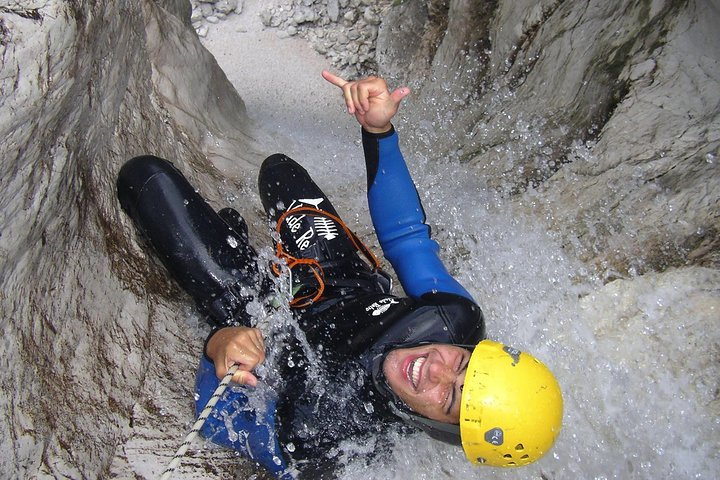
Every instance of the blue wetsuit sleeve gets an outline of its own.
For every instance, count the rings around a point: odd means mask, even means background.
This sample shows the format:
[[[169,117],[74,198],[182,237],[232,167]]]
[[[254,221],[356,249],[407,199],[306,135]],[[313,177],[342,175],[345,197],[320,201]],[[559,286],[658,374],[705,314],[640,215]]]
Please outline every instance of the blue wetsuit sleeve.
[[[281,449],[275,430],[276,399],[267,392],[258,392],[231,384],[221,396],[200,431],[201,435],[212,442],[235,451],[257,462],[269,471],[278,479],[289,480],[293,478]],[[213,394],[219,384],[213,363],[203,355],[196,376],[196,414],[199,415]],[[265,398],[250,398],[251,393]]]
[[[372,134],[363,129],[362,134],[367,172],[369,208],[374,227],[385,256],[391,263],[405,291],[410,297],[417,298],[429,292],[453,293],[474,301],[466,289],[450,275],[439,257],[439,245],[430,237],[430,228],[425,222],[425,213],[415,186],[399,147],[398,136],[394,129],[384,134]]]

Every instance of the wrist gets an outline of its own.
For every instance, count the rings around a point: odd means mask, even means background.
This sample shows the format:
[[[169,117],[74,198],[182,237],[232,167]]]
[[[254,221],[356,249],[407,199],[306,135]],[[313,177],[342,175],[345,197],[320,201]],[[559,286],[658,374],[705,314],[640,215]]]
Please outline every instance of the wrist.
[[[364,129],[369,133],[376,134],[383,134],[388,132],[392,130],[393,127],[391,123],[389,123],[381,127],[365,126],[361,127]]]
[[[217,334],[224,329],[229,328],[227,327],[214,328],[207,337],[204,343],[203,349],[203,353],[206,358],[214,363],[213,355],[216,353],[214,351],[218,341]]]
[[[388,129],[376,129],[370,130],[363,126],[361,130],[363,138],[374,139],[378,140],[384,138],[388,137],[394,134],[395,132],[394,126],[390,123]]]

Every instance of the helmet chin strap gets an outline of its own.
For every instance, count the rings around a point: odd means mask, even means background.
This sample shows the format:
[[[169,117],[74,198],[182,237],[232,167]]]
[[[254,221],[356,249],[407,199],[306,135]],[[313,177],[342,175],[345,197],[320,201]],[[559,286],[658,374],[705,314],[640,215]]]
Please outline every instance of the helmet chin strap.
[[[404,408],[400,408],[397,404],[391,401],[388,404],[392,412],[407,423],[421,429],[434,439],[453,445],[461,446],[461,442],[460,429],[459,425],[442,422],[428,418],[413,412],[407,406],[403,404]]]

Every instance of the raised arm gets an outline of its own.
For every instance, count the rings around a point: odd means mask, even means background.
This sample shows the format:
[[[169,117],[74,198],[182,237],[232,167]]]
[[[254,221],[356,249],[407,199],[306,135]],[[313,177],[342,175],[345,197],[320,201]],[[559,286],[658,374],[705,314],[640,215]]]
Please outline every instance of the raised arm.
[[[384,80],[374,77],[352,82],[348,82],[324,70],[322,77],[342,89],[348,112],[354,115],[363,128],[362,133],[368,180],[368,202],[372,221],[385,256],[392,264],[404,289],[409,296],[417,298],[429,293],[453,293],[473,300],[470,294],[447,271],[439,257],[439,246],[430,236],[430,228],[425,222],[425,214],[415,186],[399,147],[398,137],[390,121],[398,110],[401,100],[411,92],[405,87],[390,92]]]

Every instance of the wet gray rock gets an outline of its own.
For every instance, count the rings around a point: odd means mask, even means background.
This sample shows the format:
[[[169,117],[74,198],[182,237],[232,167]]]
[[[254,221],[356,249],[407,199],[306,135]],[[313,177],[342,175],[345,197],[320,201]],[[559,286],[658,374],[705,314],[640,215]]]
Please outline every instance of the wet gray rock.
[[[337,22],[339,18],[340,10],[340,6],[338,0],[329,0],[327,4],[327,11],[328,19],[332,22]]]
[[[404,2],[390,9],[382,25],[376,46],[380,72],[397,82],[412,85],[417,100],[405,110],[418,128],[410,140],[418,150],[460,160],[483,173],[488,186],[506,195],[515,195],[521,208],[535,210],[548,219],[548,226],[563,232],[568,249],[604,272],[607,279],[688,264],[720,266],[720,170],[717,159],[720,142],[720,107],[717,94],[720,90],[720,37],[713,31],[719,10],[706,8],[704,2],[594,2],[580,9],[576,3],[553,0],[502,2],[458,1]]]
[[[309,41],[317,52],[327,56],[334,68],[344,75],[352,77],[374,73],[378,70],[375,59],[375,42],[381,20],[390,5],[390,0],[355,0],[351,1],[325,0],[277,0],[267,4],[260,14],[263,25],[277,30],[277,35],[282,38],[298,35]],[[234,9],[221,5],[226,2],[207,0],[193,0],[192,24],[200,37],[205,37],[211,29],[212,24],[234,13],[239,15],[242,11],[242,2]]]
[[[241,151],[247,166],[261,158],[244,134],[248,124],[244,104],[183,17],[188,13],[179,2],[16,1],[11,8],[0,8],[0,32],[4,74],[0,82],[0,174],[3,186],[0,196],[0,302],[3,336],[0,408],[1,444],[0,469],[4,478],[104,478],[117,471],[119,478],[158,476],[142,460],[142,455],[172,454],[185,432],[185,423],[192,415],[192,381],[177,382],[173,377],[192,378],[202,337],[197,327],[178,320],[184,297],[147,255],[127,217],[119,211],[114,190],[115,177],[123,161],[148,152],[170,159],[220,202],[215,185],[222,181],[223,162],[209,163],[206,155],[228,148]],[[238,460],[219,454],[216,467],[230,476]],[[190,476],[203,476],[211,466],[204,460],[191,462]]]

